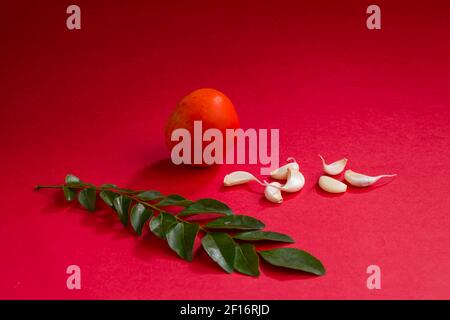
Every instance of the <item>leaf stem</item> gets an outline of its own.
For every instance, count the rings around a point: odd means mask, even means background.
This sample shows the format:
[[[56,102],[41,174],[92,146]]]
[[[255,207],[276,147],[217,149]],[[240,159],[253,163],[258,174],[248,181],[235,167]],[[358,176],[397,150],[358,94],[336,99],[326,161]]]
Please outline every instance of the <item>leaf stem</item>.
[[[97,191],[110,191],[122,195],[126,196],[130,198],[134,201],[150,208],[161,213],[166,213],[171,214],[165,210],[160,208],[154,204],[149,203],[134,196],[129,193],[136,193],[141,191],[135,191],[131,192],[127,191],[124,191],[119,188],[100,187],[96,186],[79,184],[80,185],[36,185],[34,190],[47,189],[61,189],[65,187],[73,189],[80,189],[91,188]],[[192,223],[179,217],[175,215],[173,215],[175,219],[181,222]],[[199,224],[199,229],[207,234],[209,232]]]
[[[63,185],[37,185],[33,188],[36,190],[38,190],[46,188],[50,188],[54,189],[58,188],[60,189],[64,187]]]

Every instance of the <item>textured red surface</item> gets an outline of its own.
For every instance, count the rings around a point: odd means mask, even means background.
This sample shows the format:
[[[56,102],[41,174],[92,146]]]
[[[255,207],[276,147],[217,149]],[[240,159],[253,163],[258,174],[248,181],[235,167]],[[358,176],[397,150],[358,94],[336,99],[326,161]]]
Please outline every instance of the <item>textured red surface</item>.
[[[449,1],[376,1],[382,8],[382,31],[368,31],[365,25],[367,1],[126,1],[77,1],[82,10],[82,31],[68,31],[65,26],[65,1],[0,1],[0,143],[1,149],[0,298],[116,298],[187,299],[430,298],[450,298],[450,101],[449,86],[450,64]],[[156,189],[195,198],[214,197],[227,202],[236,212],[251,214],[265,221],[269,229],[294,235],[298,246],[321,258],[328,271],[325,277],[314,277],[264,266],[258,280],[238,274],[226,275],[200,249],[191,264],[178,259],[166,244],[147,232],[141,239],[122,227],[115,216],[106,210],[92,216],[75,205],[67,205],[56,191],[32,192],[37,183],[60,183],[68,171],[94,183],[114,182],[123,186]],[[281,207],[264,202],[257,186],[223,189],[221,183],[224,174],[234,169],[259,170],[256,166],[221,166],[204,170],[171,166],[163,137],[164,122],[179,99],[192,90],[204,86],[220,89],[232,99],[244,128],[281,128],[281,157],[296,156],[308,181],[300,194],[289,196]],[[321,171],[318,152],[332,160],[348,156],[350,168],[370,174],[398,172],[398,178],[383,187],[350,191],[338,198],[322,194],[315,186]],[[77,263],[82,269],[82,291],[66,289],[66,266]],[[375,263],[382,269],[382,290],[366,289],[366,268]]]

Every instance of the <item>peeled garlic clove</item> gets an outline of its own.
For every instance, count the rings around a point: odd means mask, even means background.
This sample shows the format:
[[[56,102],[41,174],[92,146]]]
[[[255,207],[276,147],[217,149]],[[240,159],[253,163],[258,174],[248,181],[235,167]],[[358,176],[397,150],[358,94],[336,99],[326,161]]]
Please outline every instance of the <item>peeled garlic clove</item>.
[[[224,178],[224,186],[231,186],[243,184],[247,183],[251,181],[255,181],[262,185],[265,185],[255,177],[255,176],[248,172],[242,171],[236,171],[229,174],[227,174]]]
[[[264,192],[266,199],[272,202],[277,203],[282,203],[283,201],[283,199],[281,193],[281,184],[277,182],[274,182],[267,184]]]
[[[319,157],[321,158],[323,165],[324,172],[330,175],[337,175],[343,172],[347,163],[348,159],[344,158],[340,160],[334,162],[330,164],[326,164],[325,160],[324,159],[320,154]]]
[[[342,193],[346,192],[347,188],[347,185],[343,183],[342,182],[328,176],[321,176],[318,183],[321,188],[325,191],[331,193]]]
[[[375,183],[382,178],[389,177],[393,177],[397,175],[395,174],[390,175],[368,176],[363,174],[357,173],[351,170],[346,170],[346,171],[344,175],[345,180],[350,184],[357,187],[366,187],[371,185]]]
[[[296,170],[292,168],[288,168],[287,171],[288,171],[287,176],[287,180],[286,184],[281,187],[281,190],[287,192],[295,192],[300,191],[303,187],[305,183],[305,179],[302,173],[298,170]]]
[[[287,169],[290,168],[291,168],[295,170],[299,170],[299,166],[295,159],[291,157],[286,160],[289,162],[289,163],[271,172],[270,175],[272,178],[280,180],[284,180],[287,179],[287,175],[288,173]]]

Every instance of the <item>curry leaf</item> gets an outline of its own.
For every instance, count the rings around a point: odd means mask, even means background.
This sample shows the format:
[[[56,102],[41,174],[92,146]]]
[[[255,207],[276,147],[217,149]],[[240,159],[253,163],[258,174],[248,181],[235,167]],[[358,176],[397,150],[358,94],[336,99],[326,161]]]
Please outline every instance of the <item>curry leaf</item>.
[[[108,206],[113,207],[114,207],[114,199],[118,197],[119,196],[117,193],[107,190],[103,191],[102,190],[99,194],[100,197]]]
[[[95,210],[96,198],[96,193],[95,189],[91,188],[86,188],[79,192],[78,196],[78,200],[81,205],[88,210],[92,212]]]
[[[255,249],[255,246],[251,244],[236,244],[236,249],[234,265],[234,269],[241,273],[252,276],[259,276],[259,261],[258,256]]]
[[[68,174],[65,179],[65,183],[69,185],[72,184],[77,184],[81,183],[81,180],[77,177],[71,174]]]
[[[229,216],[233,214],[232,210],[225,204],[215,199],[205,198],[206,199],[201,199],[194,202],[188,206],[182,211],[180,212],[179,216],[184,216],[196,214],[211,213],[215,213]]]
[[[181,196],[176,194],[172,194],[165,197],[159,202],[155,205],[159,207],[170,206],[179,206],[184,207],[188,206],[193,202]]]
[[[131,224],[133,228],[138,235],[142,235],[142,229],[145,223],[149,220],[153,213],[150,209],[146,208],[143,204],[139,203],[138,203],[131,209],[130,218]]]
[[[114,199],[113,204],[115,209],[118,214],[119,218],[122,223],[125,227],[128,223],[128,214],[130,206],[132,201],[129,197],[121,195]]]
[[[247,231],[249,232],[245,232],[239,233],[233,236],[234,239],[250,241],[275,241],[282,242],[292,243],[296,242],[289,236],[281,233],[276,232],[262,231]]]
[[[202,239],[202,245],[205,250],[212,259],[223,268],[226,272],[231,273],[233,272],[235,256],[235,243],[229,235],[225,233],[207,233]]]
[[[145,191],[138,194],[135,196],[141,200],[146,201],[158,200],[164,197],[159,191],[149,190],[150,191]]]
[[[248,230],[261,229],[265,227],[264,223],[252,217],[243,215],[233,215],[231,216],[221,217],[206,224],[204,227],[210,229],[237,229]]]
[[[67,201],[72,201],[76,196],[76,192],[73,190],[65,186],[61,189],[63,189],[64,196]]]
[[[196,223],[192,223],[182,222],[181,223],[177,223],[172,226],[167,233],[166,237],[169,247],[177,253],[183,259],[188,261],[192,261],[193,256],[193,252],[194,242],[197,235],[200,226]]]
[[[169,229],[172,225],[176,223],[176,219],[173,215],[163,212],[156,217],[153,217],[149,224],[150,228],[150,229],[154,234],[160,238],[164,239],[166,238],[166,234]]]
[[[113,184],[103,184],[102,183],[101,188],[117,189],[119,189],[119,187],[117,185]]]
[[[258,252],[263,259],[273,265],[297,270],[303,271],[317,275],[321,275],[325,274],[325,268],[319,260],[308,253],[304,251],[298,249],[292,248],[276,248],[278,249],[267,250]]]

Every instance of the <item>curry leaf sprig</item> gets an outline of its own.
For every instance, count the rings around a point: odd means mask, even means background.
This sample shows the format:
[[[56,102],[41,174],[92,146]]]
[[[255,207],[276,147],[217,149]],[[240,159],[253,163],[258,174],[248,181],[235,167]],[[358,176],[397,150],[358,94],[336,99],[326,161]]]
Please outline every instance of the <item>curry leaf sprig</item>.
[[[259,276],[259,256],[271,265],[298,270],[317,275],[325,275],[325,269],[319,260],[306,252],[295,248],[280,248],[269,250],[257,250],[255,244],[262,241],[291,243],[295,241],[289,236],[278,232],[262,231],[265,227],[264,223],[250,216],[234,214],[232,210],[225,204],[215,199],[207,198],[191,201],[177,194],[164,195],[157,191],[151,190],[134,190],[121,188],[113,184],[105,184],[98,186],[81,181],[78,177],[68,174],[63,185],[36,186],[37,190],[47,188],[61,189],[67,202],[77,199],[81,206],[91,212],[95,211],[98,197],[115,211],[124,226],[130,225],[139,236],[147,222],[151,232],[158,237],[167,241],[168,245],[178,256],[187,261],[192,261],[194,254],[194,243],[198,235],[202,233],[201,243],[203,248],[212,260],[228,273],[235,271],[252,276]],[[220,215],[219,218],[209,219],[207,223],[200,224],[196,222],[187,220],[191,216],[206,214]],[[169,209],[174,206],[182,208],[177,214],[169,213]]]

